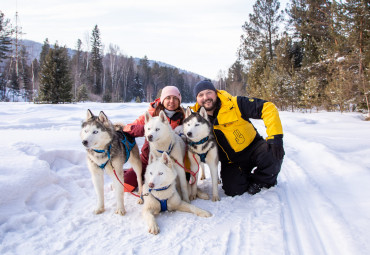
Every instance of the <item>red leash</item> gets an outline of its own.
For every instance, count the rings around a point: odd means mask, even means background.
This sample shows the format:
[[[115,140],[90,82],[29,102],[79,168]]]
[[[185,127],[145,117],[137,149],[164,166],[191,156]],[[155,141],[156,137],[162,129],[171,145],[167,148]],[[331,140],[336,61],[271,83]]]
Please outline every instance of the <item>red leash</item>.
[[[118,177],[114,168],[113,167],[113,171],[117,179],[121,184],[122,186],[128,190],[130,190],[123,184],[125,183],[122,183]],[[130,193],[135,196],[140,198],[140,196],[130,191],[129,193]]]
[[[177,164],[185,170],[185,172],[187,172],[191,174],[193,176],[194,180],[192,183],[191,178],[190,178],[189,182],[191,185],[195,183],[196,181],[196,175],[199,171],[199,164],[195,157],[195,155],[193,152],[193,157],[198,166],[198,170],[195,173],[190,170],[192,169],[188,169],[184,167],[186,166],[182,166],[176,159],[175,161]]]

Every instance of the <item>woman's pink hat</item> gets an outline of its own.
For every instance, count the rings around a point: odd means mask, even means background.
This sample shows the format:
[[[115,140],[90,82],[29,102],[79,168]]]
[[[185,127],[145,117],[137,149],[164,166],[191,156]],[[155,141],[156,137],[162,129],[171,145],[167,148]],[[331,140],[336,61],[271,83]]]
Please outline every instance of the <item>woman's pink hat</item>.
[[[178,88],[174,86],[167,86],[163,88],[161,93],[160,102],[163,104],[164,99],[169,96],[176,96],[179,100],[181,104],[181,94]]]

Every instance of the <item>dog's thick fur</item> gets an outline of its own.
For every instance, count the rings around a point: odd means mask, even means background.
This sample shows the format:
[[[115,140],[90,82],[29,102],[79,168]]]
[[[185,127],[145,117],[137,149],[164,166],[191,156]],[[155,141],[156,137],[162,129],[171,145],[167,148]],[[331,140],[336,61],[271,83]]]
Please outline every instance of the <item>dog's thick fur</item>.
[[[212,185],[212,192],[213,194],[212,201],[219,201],[220,199],[218,192],[218,161],[219,163],[218,151],[215,139],[212,132],[212,127],[208,120],[208,116],[206,110],[202,107],[199,113],[195,113],[188,107],[186,111],[183,127],[184,134],[187,138],[188,152],[188,156],[191,162],[191,172],[197,173],[195,183],[192,185],[191,190],[190,198],[193,199],[197,196],[197,183],[199,171],[198,170],[198,164],[203,170],[204,175],[204,164],[201,160],[200,155],[206,155],[204,160],[209,167],[211,173]],[[194,159],[193,155],[195,155],[197,162]],[[206,141],[202,141],[202,140],[206,138]]]
[[[187,186],[185,171],[180,165],[184,165],[185,148],[185,144],[179,135],[177,135],[171,127],[165,114],[162,110],[159,115],[160,116],[152,117],[147,111],[145,114],[145,136],[149,144],[150,148],[150,152],[153,153],[156,158],[162,157],[162,152],[167,152],[172,159],[180,164],[174,163],[174,169],[176,170],[180,188],[179,192],[181,192],[182,199],[187,202],[190,202],[189,198],[189,194]]]
[[[108,119],[102,110],[98,116],[94,116],[92,112],[88,109],[86,120],[82,123],[82,127],[80,135],[82,142],[86,149],[87,153],[87,162],[97,196],[97,205],[94,211],[95,214],[99,214],[104,212],[104,170],[111,177],[117,201],[117,208],[115,212],[116,214],[125,215],[124,198],[124,188],[120,182],[124,183],[123,166],[127,158],[125,146],[129,147],[128,140],[133,143],[134,139],[126,134],[126,141],[124,146],[122,140],[123,136],[123,132],[118,130]],[[129,155],[129,162],[132,166],[137,176],[139,194],[142,194],[142,164],[140,159],[138,147],[136,143]],[[113,171],[115,170],[119,179],[118,181]],[[141,198],[138,203],[142,203]],[[108,154],[110,155],[110,159],[108,158]]]
[[[160,158],[155,159],[154,155],[151,151],[149,158],[149,164],[146,170],[145,177],[144,191],[145,195],[144,199],[143,216],[147,223],[149,228],[149,233],[154,234],[159,234],[159,228],[154,216],[161,212],[161,205],[159,200],[166,200],[167,210],[171,211],[175,211],[175,210],[192,213],[202,217],[210,217],[211,213],[201,209],[182,200],[181,199],[176,189],[176,180],[177,172],[174,168],[175,164],[171,158],[165,151]]]

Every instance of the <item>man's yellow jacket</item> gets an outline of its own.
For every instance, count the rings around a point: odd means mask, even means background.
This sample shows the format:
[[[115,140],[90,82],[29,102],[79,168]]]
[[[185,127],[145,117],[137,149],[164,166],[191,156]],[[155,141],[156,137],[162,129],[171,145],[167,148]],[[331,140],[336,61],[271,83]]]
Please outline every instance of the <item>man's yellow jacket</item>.
[[[273,103],[261,99],[238,96],[231,96],[228,92],[221,90],[217,90],[217,95],[220,101],[219,108],[215,110],[216,115],[213,123],[213,131],[219,147],[220,161],[226,160],[230,163],[232,162],[243,161],[243,158],[251,145],[261,137],[249,119],[262,119],[266,127],[267,139],[274,139],[275,135],[283,136],[283,131],[278,111]],[[200,108],[198,102],[192,107],[193,111],[198,111]]]

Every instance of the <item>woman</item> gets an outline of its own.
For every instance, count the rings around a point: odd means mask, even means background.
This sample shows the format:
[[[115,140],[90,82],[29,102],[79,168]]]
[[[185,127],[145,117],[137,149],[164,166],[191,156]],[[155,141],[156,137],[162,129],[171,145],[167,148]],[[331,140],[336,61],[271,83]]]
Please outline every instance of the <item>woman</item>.
[[[148,111],[153,117],[158,115],[162,109],[166,115],[169,122],[172,128],[173,129],[182,124],[185,115],[182,107],[180,106],[181,102],[181,94],[177,87],[173,86],[167,86],[162,89],[161,96],[149,105]],[[144,137],[145,113],[137,118],[134,122],[125,126],[123,130],[128,133],[134,137]],[[128,191],[133,191],[137,186],[137,178],[135,173],[132,168],[124,172],[125,188]],[[149,150],[149,144],[146,139],[141,150],[141,159],[143,167],[142,176],[144,176],[146,168],[148,164]]]

